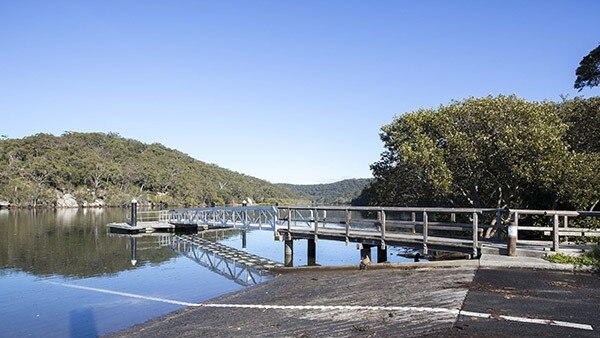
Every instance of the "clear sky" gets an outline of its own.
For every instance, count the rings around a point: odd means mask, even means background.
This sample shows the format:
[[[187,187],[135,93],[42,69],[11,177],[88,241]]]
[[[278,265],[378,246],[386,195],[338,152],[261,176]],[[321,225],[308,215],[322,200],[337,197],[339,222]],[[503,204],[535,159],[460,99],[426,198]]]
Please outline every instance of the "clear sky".
[[[157,142],[182,151],[200,160],[277,183],[325,183],[347,178],[370,177],[369,165],[378,160],[383,149],[378,129],[401,113],[432,107],[473,96],[512,94],[531,100],[560,100],[560,95],[577,96],[573,84],[579,60],[600,43],[600,1],[348,1],[127,1],[58,1],[0,0],[0,133],[14,139],[42,132],[59,135],[66,131],[89,131],[112,132],[148,143]],[[598,87],[581,91],[587,96],[600,94]]]

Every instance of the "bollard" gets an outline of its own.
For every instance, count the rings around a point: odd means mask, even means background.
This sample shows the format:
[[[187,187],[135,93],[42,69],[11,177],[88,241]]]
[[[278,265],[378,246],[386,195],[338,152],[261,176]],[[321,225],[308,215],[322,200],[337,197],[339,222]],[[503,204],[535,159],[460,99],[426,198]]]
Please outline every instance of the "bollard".
[[[137,225],[137,200],[135,199],[134,198],[131,202],[131,226],[134,227]]]
[[[507,246],[509,256],[516,256],[516,247],[518,236],[518,214],[515,213],[515,218],[513,222],[508,226],[508,248]]]

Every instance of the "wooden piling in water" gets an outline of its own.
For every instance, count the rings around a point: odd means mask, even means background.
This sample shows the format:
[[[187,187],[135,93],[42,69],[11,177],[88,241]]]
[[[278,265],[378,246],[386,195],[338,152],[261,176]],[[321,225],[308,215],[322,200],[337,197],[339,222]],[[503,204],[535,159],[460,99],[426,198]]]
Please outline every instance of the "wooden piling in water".
[[[292,267],[293,265],[293,240],[289,239],[284,241],[284,266],[287,267]]]
[[[308,266],[312,266],[316,265],[316,241],[313,239],[308,239],[307,242],[307,264]]]
[[[387,246],[378,246],[377,249],[377,263],[382,263],[387,262],[388,258],[387,250]]]

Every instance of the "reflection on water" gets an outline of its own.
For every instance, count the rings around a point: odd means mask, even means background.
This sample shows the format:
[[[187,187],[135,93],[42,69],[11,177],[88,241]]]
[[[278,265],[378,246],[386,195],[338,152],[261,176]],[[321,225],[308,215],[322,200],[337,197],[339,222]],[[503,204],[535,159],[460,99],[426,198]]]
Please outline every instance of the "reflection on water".
[[[85,277],[116,273],[131,268],[128,251],[122,250],[129,245],[129,240],[124,238],[108,238],[105,225],[111,221],[124,219],[124,211],[119,209],[99,209],[92,211],[76,209],[65,209],[56,211],[42,210],[31,210],[12,212],[2,220],[0,227],[0,243],[4,243],[6,249],[0,251],[0,268],[11,268],[37,275],[55,275]],[[160,263],[176,256],[170,249],[148,251],[144,263]]]
[[[77,218],[80,213],[81,213],[79,209],[65,208],[67,209],[57,209],[55,213],[56,217],[56,221],[57,225],[64,226],[69,226],[76,225],[78,220]]]
[[[118,209],[56,210],[0,210],[0,319],[0,337],[42,336],[47,337],[76,337],[100,335],[116,331],[181,308],[178,302],[200,302],[229,292],[240,290],[241,286],[200,266],[189,259],[180,255],[169,247],[161,244],[158,236],[148,236],[133,238],[108,234],[107,223],[124,220],[126,211]],[[127,295],[147,297],[133,298]]]
[[[196,244],[180,249],[174,248],[172,235],[155,233],[137,237],[109,234],[106,224],[125,220],[126,211],[118,209],[70,209],[57,211],[41,210],[0,210],[0,319],[0,337],[29,336],[60,337],[101,335],[119,330],[181,308],[187,303],[197,303],[240,289],[253,279],[259,281],[264,279],[249,268],[230,261],[232,256],[245,251],[280,263],[283,257],[283,243],[273,241],[273,232],[260,230],[243,232],[232,230],[210,231],[192,236],[227,245],[236,250],[224,252],[220,262],[203,260],[202,255],[213,255],[212,246],[201,247]],[[317,262],[323,264],[357,264],[360,257],[355,245],[319,240],[317,247]],[[306,246],[302,240],[295,246],[294,265],[306,265]],[[403,260],[390,253],[390,261]],[[225,266],[227,271],[216,269]]]

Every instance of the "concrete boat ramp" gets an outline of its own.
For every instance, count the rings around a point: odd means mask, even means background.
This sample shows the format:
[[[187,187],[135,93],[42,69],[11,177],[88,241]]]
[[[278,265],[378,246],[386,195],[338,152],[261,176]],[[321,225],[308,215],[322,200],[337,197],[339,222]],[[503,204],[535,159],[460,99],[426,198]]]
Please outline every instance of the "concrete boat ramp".
[[[498,258],[485,255],[479,260],[417,263],[385,268],[329,268],[323,267],[283,268],[280,276],[261,284],[202,303],[190,303],[187,308],[111,335],[117,337],[249,337],[414,337],[418,336],[439,337],[457,336],[484,337],[554,336],[559,337],[597,337],[600,323],[597,313],[597,305],[600,300],[600,279],[595,275],[587,273],[573,273],[573,267],[562,266],[571,271],[556,271],[557,266],[536,258]],[[513,268],[522,265],[535,269]]]

